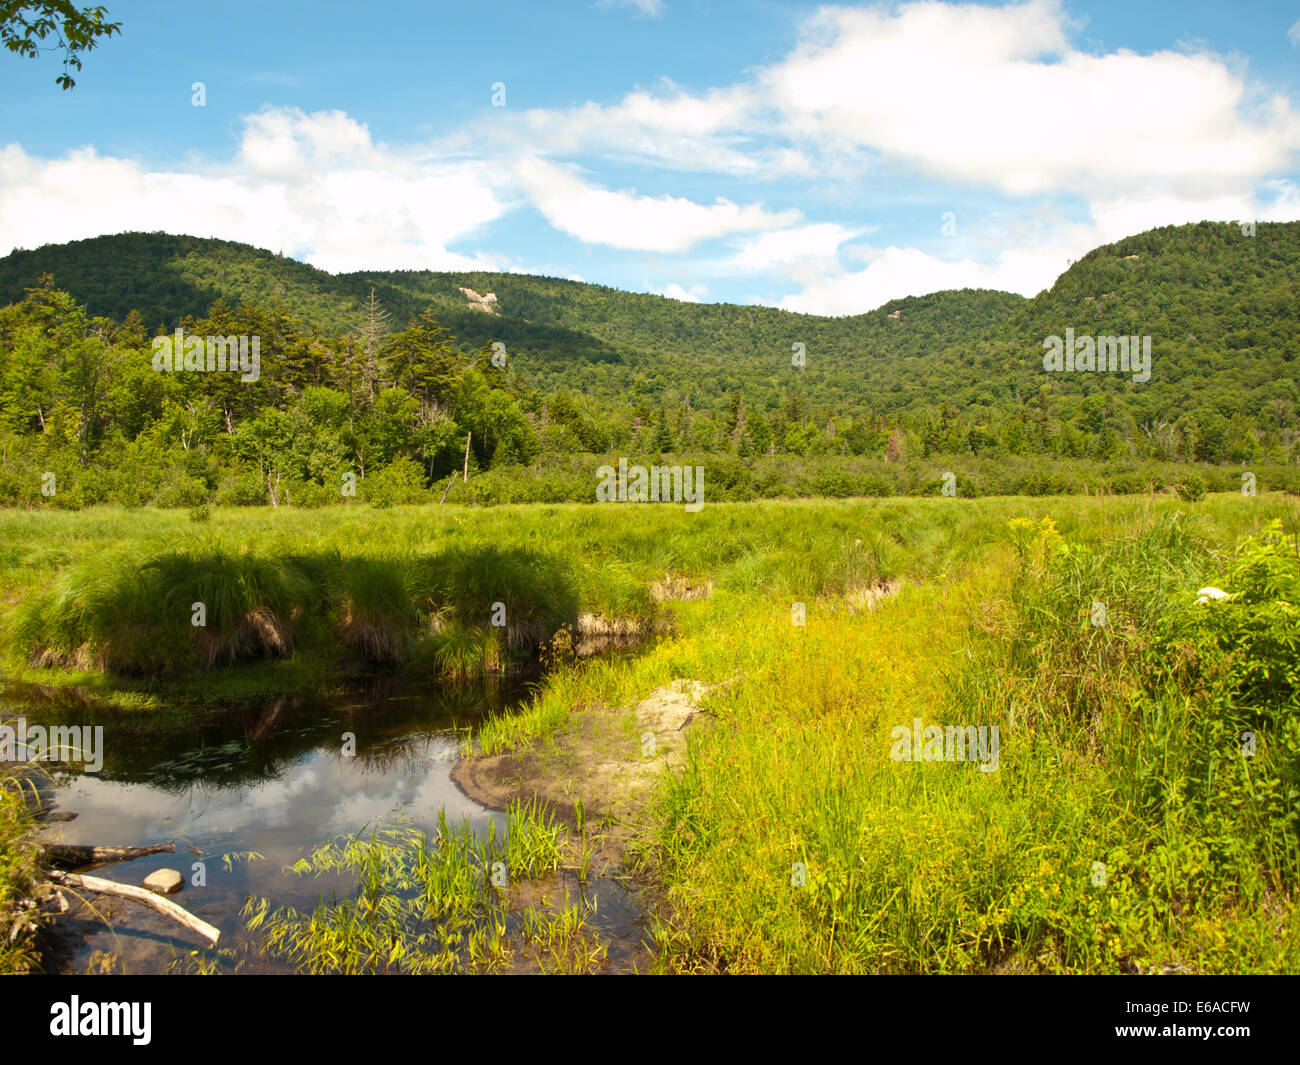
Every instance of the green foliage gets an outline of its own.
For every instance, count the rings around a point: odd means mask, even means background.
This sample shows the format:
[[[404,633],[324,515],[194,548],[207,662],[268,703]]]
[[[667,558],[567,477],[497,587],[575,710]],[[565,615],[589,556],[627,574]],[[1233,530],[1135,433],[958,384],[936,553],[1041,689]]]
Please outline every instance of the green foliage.
[[[1277,724],[1294,717],[1300,709],[1300,553],[1295,538],[1284,535],[1280,521],[1273,521],[1256,537],[1248,537],[1224,572],[1209,583],[1229,596],[1221,600],[1206,596],[1204,602],[1189,600],[1184,609],[1171,617],[1166,638],[1167,653],[1211,692],[1218,712]]]
[[[423,471],[413,460],[399,459],[369,477],[365,482],[365,497],[373,507],[383,508],[404,504],[414,504],[431,501],[429,493],[425,487]]]
[[[105,552],[59,573],[46,587],[35,592],[7,619],[8,633],[31,664],[136,675],[166,675],[289,656],[296,650],[324,657],[344,656],[381,667],[426,662],[434,673],[465,680],[503,671],[512,660],[533,651],[562,626],[576,622],[580,603],[579,578],[564,558],[534,549],[456,544],[437,552],[408,555],[316,553],[233,553],[210,546],[146,557],[130,551]]]
[[[554,929],[555,920],[536,908],[528,910],[522,935],[508,935],[512,923],[507,888],[518,881],[536,879],[559,868],[563,832],[551,814],[536,803],[512,803],[507,810],[505,840],[498,840],[495,820],[486,835],[475,835],[468,822],[449,826],[444,812],[435,838],[397,824],[379,826],[366,837],[341,838],[319,848],[291,868],[296,875],[348,874],[359,882],[346,897],[322,900],[310,915],[286,907],[272,910],[268,899],[249,899],[243,910],[250,930],[262,932],[268,949],[312,974],[481,972],[499,969],[517,951],[544,938],[541,928]]]
[[[30,810],[39,804],[34,781],[27,767],[18,762],[0,762],[0,931],[0,976],[34,971],[38,960],[35,933],[46,918],[36,904],[42,879],[41,849],[36,838],[36,829]],[[0,723],[12,727],[12,720],[0,718]]]
[[[1248,464],[1266,490],[1300,490],[1300,394],[1293,371],[1300,315],[1289,296],[1300,279],[1300,223],[1265,224],[1249,239],[1234,226],[1207,223],[1151,231],[1090,252],[1035,300],[971,289],[900,300],[867,314],[830,319],[757,307],[691,304],[557,279],[481,273],[390,272],[335,276],[245,245],[162,234],[125,234],[13,253],[0,262],[0,339],[0,502],[65,507],[101,502],[194,506],[206,500],[318,507],[336,498],[345,475],[356,476],[359,497],[384,506],[417,501],[468,463],[472,477],[451,489],[457,502],[590,501],[596,456],[708,457],[721,498],[929,493],[943,471],[955,472],[964,494],[1179,491],[1188,501],[1226,486],[1226,464]],[[164,334],[179,326],[190,336],[258,336],[263,364],[256,382],[229,372],[155,373],[147,325]],[[1153,377],[1143,384],[1118,373],[1045,373],[1042,340],[1069,329],[1081,335],[1151,336]],[[497,314],[470,308],[464,290],[495,293]],[[59,473],[60,493],[42,497],[31,470]],[[791,345],[806,346],[806,368],[790,366]]]
[[[101,37],[106,38],[120,32],[121,24],[106,21],[107,10],[101,4],[79,8],[67,0],[13,0],[0,6],[0,42],[9,50],[21,56],[36,58],[41,51],[57,48],[63,52],[63,71],[55,80],[65,91],[75,87],[75,81],[69,72],[82,70],[81,53],[95,48]],[[52,38],[52,43],[47,46],[44,42]]]
[[[633,831],[654,895],[665,968],[741,972],[1270,972],[1296,969],[1297,816],[1300,812],[1300,727],[1297,723],[1297,554],[1292,503],[1277,495],[1212,493],[1194,507],[1172,498],[822,500],[708,506],[694,516],[672,508],[543,505],[476,510],[447,507],[216,510],[202,529],[175,510],[0,511],[0,571],[6,617],[40,616],[49,630],[63,599],[93,618],[136,617],[127,578],[172,610],[144,563],[166,559],[185,594],[227,595],[228,615],[257,602],[288,616],[296,655],[382,657],[394,633],[410,644],[406,665],[472,672],[510,637],[491,624],[495,600],[531,640],[526,608],[554,623],[578,610],[632,619],[649,606],[649,589],[711,585],[710,595],[672,602],[673,634],[624,657],[556,663],[527,707],[495,717],[470,740],[488,754],[533,745],[539,758],[593,707],[631,708],[679,676],[709,683],[677,773],[666,774]],[[249,912],[284,956],[311,971],[441,971],[492,968],[524,948],[544,950],[557,968],[582,970],[592,958],[581,909],[512,922],[486,891],[488,843],[451,829],[432,840],[359,837],[301,868],[347,881],[310,913],[279,912],[255,900]],[[891,731],[919,717],[927,723],[1001,727],[999,768],[894,761]],[[510,884],[553,867],[562,837],[540,808],[491,847]],[[204,586],[207,535],[228,551],[220,569],[243,578],[228,590]],[[347,617],[364,620],[375,632],[344,642]],[[1207,583],[1231,598],[1197,604]],[[792,625],[789,603],[806,605],[806,625]],[[100,632],[69,608],[67,626]],[[228,545],[250,543],[246,566]]]
[[[1207,488],[1205,479],[1197,473],[1192,472],[1182,476],[1176,485],[1176,491],[1179,498],[1191,502],[1196,502],[1202,499],[1206,492]]]

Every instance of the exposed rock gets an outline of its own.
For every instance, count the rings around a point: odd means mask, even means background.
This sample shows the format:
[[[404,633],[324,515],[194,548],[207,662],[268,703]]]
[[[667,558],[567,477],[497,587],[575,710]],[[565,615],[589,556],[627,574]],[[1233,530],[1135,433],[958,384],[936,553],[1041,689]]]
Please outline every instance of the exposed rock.
[[[164,868],[155,871],[147,876],[142,885],[147,889],[161,895],[169,895],[179,892],[184,885],[184,878],[181,873],[173,869]]]
[[[469,301],[470,307],[487,313],[498,314],[497,299],[494,293],[488,293],[482,296],[472,289],[464,287],[459,288]]]

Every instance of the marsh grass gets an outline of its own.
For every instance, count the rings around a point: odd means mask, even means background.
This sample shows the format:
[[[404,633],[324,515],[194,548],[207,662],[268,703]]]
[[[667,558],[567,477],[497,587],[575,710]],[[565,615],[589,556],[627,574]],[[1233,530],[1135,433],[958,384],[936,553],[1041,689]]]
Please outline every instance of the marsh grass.
[[[37,967],[39,960],[36,944],[36,933],[46,918],[37,903],[42,892],[43,872],[40,849],[36,841],[36,828],[31,811],[40,803],[38,791],[31,767],[16,762],[0,761],[0,974],[28,973]],[[12,721],[0,717],[0,724],[13,725]]]
[[[595,912],[595,903],[585,898],[573,902],[567,897],[558,911],[547,907],[534,907],[525,911],[522,920],[522,938],[531,950],[541,972],[548,974],[573,975],[591,974],[600,971],[608,956],[608,948],[590,928],[589,919]]]
[[[404,824],[391,823],[378,826],[369,833],[335,839],[296,863],[289,871],[298,876],[343,876],[357,885],[347,895],[321,899],[309,914],[288,907],[272,908],[268,899],[249,899],[243,910],[250,931],[261,931],[267,951],[310,973],[429,973],[496,970],[508,962],[519,945],[510,905],[510,885],[544,877],[560,868],[567,834],[551,812],[536,801],[509,805],[502,839],[493,820],[486,834],[475,834],[467,821],[450,825],[444,812],[433,837]],[[555,926],[569,939],[548,941],[547,949],[564,947],[555,957],[566,959],[581,939],[582,923]]]
[[[9,615],[3,633],[30,666],[110,672],[128,676],[169,676],[303,654],[326,660],[350,658],[371,666],[396,667],[409,664],[447,679],[464,680],[499,672],[533,652],[561,626],[576,622],[579,607],[578,578],[563,559],[533,549],[453,546],[436,553],[344,557],[336,550],[314,555],[233,553],[213,548],[143,557],[136,549],[107,552],[58,572],[47,589],[33,589]],[[201,603],[203,624],[194,624]]]
[[[661,604],[672,630],[631,654],[584,660],[559,655],[525,707],[490,719],[464,745],[485,754],[546,745],[588,710],[625,709],[677,677],[719,684],[704,702],[710,728],[689,731],[681,775],[665,774],[631,849],[639,875],[653,887],[653,927],[664,971],[803,972],[1298,972],[1300,929],[1296,908],[1300,732],[1294,700],[1298,638],[1293,545],[1261,548],[1273,519],[1294,539],[1294,502],[1275,496],[1210,495],[1195,503],[1152,497],[803,502],[711,505],[695,516],[677,509],[560,506],[317,511],[286,518],[262,511],[214,511],[203,534],[255,544],[259,558],[320,560],[313,609],[290,618],[294,656],[339,651],[339,556],[410,568],[402,585],[415,619],[379,570],[363,578],[391,592],[357,597],[355,607],[413,634],[405,667],[466,677],[584,611],[625,618],[655,607],[648,590],[668,574],[714,586],[710,597]],[[312,862],[358,879],[358,891],[308,912],[252,910],[282,952],[308,971],[443,971],[503,966],[521,945],[487,859],[507,863],[511,837],[475,840],[450,828],[420,845],[404,836],[341,844]],[[97,618],[117,609],[89,578],[61,585],[79,555],[156,559],[195,533],[183,516],[89,511],[77,515],[0,513],[3,570],[10,651],[29,654],[28,637],[70,655],[97,629],[56,612],[59,594]],[[919,719],[931,725],[999,726],[1002,740],[996,772],[968,763],[892,761],[891,730]],[[1206,583],[1246,594],[1222,606],[1192,614],[1195,592]],[[852,608],[862,589],[901,579],[901,590],[867,610]],[[535,919],[536,945],[574,938]],[[506,603],[506,631],[490,626],[495,601]],[[538,829],[539,868],[549,863],[546,826]],[[567,950],[549,964],[578,966],[584,954]],[[1106,625],[1090,623],[1093,602],[1106,604]],[[793,602],[807,606],[806,625],[791,624]],[[1242,732],[1255,733],[1255,755],[1242,756]],[[497,633],[497,650],[475,642]]]
[[[1300,941],[1295,912],[1300,745],[1291,687],[1288,714],[1272,713],[1237,668],[1238,685],[1224,690],[1242,633],[1275,626],[1254,645],[1275,655],[1268,676],[1282,676],[1300,641],[1300,627],[1287,599],[1300,562],[1276,549],[1268,563],[1230,562],[1233,528],[1250,538],[1276,511],[1188,516],[1171,507],[1096,508],[1096,522],[1071,521],[1070,508],[1053,508],[1055,520],[1003,510],[1003,540],[986,546],[981,566],[958,569],[941,588],[910,586],[871,614],[824,616],[811,610],[806,627],[794,630],[775,601],[750,601],[728,622],[710,618],[709,645],[677,659],[686,676],[739,678],[709,701],[720,726],[692,737],[684,773],[661,783],[658,836],[642,853],[643,873],[657,879],[669,903],[658,930],[662,966],[675,971],[900,972],[1007,972],[1295,971],[1300,965]],[[889,729],[918,717],[935,724],[999,725],[1003,741],[996,773],[967,764],[893,762]],[[1214,643],[1165,622],[1185,617],[1197,588],[1208,583],[1249,591],[1242,574],[1261,570],[1255,614]],[[1197,640],[1198,682],[1179,672],[1189,636]],[[1258,731],[1259,751],[1243,758],[1239,736],[1246,727]],[[1107,625],[1091,626],[1092,602],[1107,603]],[[910,542],[928,557],[938,556],[922,529]],[[1260,541],[1246,538],[1241,549],[1255,559]]]

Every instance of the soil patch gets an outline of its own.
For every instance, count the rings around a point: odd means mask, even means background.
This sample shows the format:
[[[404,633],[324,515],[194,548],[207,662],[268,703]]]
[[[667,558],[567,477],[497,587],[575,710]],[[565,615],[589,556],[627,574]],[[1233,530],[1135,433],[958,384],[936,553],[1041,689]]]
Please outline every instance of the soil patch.
[[[616,862],[634,826],[638,824],[656,781],[665,770],[678,772],[685,759],[685,731],[707,717],[700,704],[711,685],[682,679],[657,689],[632,708],[587,707],[576,713],[570,728],[527,750],[484,756],[462,757],[452,769],[451,778],[472,800],[501,811],[510,801],[539,799],[551,805],[559,816],[571,820],[575,800],[580,800],[589,824],[601,823],[609,832],[603,848],[606,858]]]

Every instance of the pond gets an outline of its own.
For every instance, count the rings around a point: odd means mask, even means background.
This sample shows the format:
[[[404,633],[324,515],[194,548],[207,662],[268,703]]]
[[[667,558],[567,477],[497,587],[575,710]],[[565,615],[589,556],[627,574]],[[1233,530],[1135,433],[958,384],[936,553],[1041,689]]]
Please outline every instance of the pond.
[[[357,834],[394,818],[434,835],[443,811],[451,824],[467,819],[476,832],[504,832],[505,816],[473,802],[449,776],[467,730],[489,713],[508,711],[529,695],[525,681],[438,689],[423,681],[376,681],[334,697],[279,697],[256,705],[154,715],[120,715],[8,705],[6,715],[22,714],[30,725],[104,725],[104,766],[95,774],[51,767],[54,785],[45,801],[55,806],[54,821],[41,830],[43,840],[79,844],[142,846],[175,840],[175,854],[152,855],[98,870],[95,874],[137,886],[154,869],[173,868],[186,878],[186,887],[172,899],[222,931],[223,972],[290,972],[287,964],[262,952],[258,935],[248,932],[239,911],[250,894],[309,912],[320,896],[351,889],[346,879],[290,875],[284,869],[334,837]],[[47,971],[156,973],[193,968],[189,953],[205,944],[161,915],[124,900],[90,896],[95,912],[111,917],[111,928],[82,905],[57,919],[46,958]],[[575,875],[560,872],[528,890],[596,903],[589,925],[608,949],[605,971],[643,971],[649,964],[635,898],[620,879],[601,874],[580,885]],[[262,860],[223,860],[250,851]],[[355,753],[345,750],[347,733],[355,737]]]

